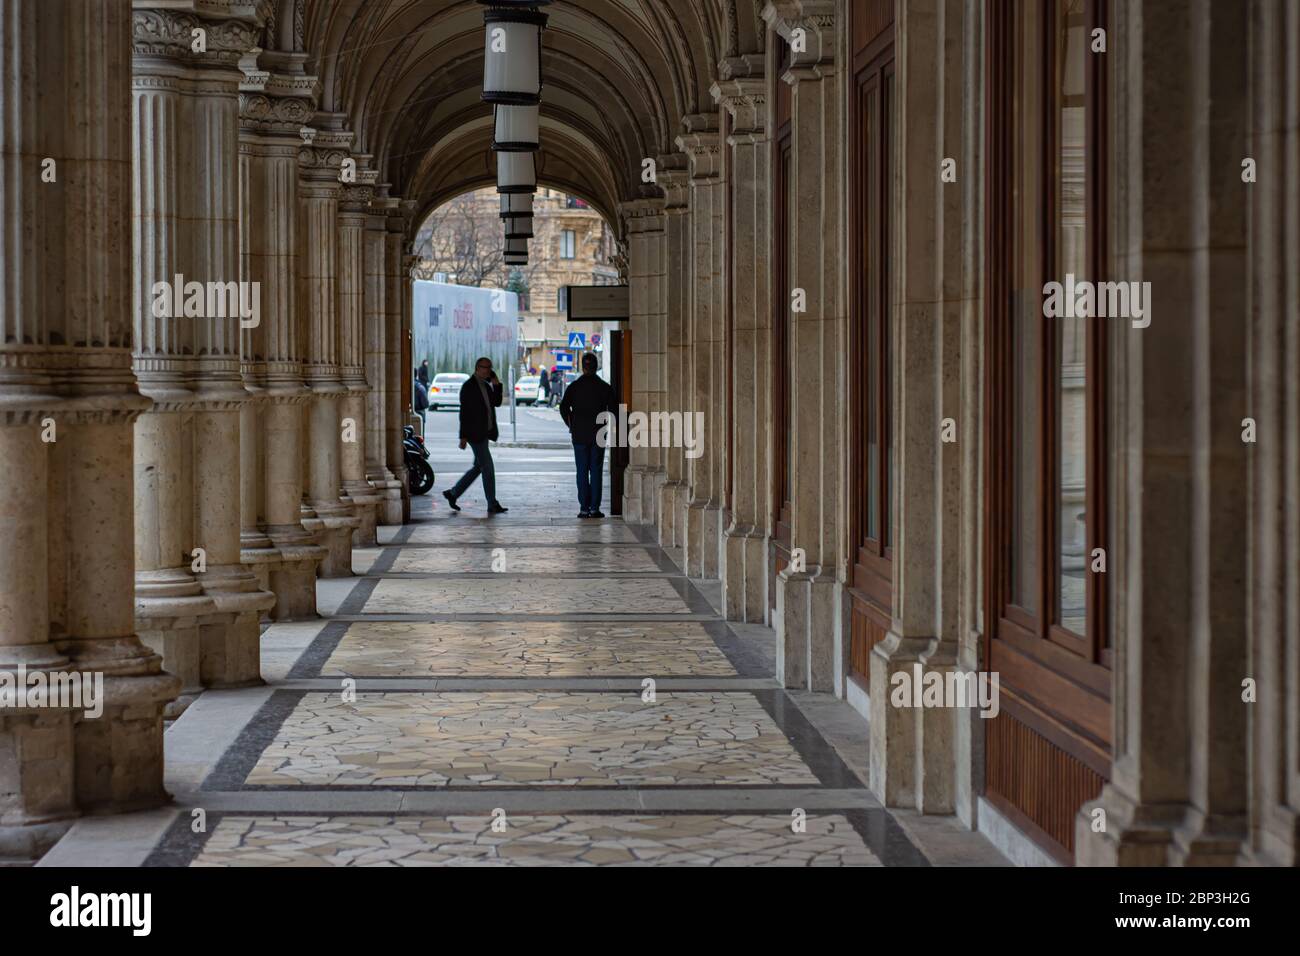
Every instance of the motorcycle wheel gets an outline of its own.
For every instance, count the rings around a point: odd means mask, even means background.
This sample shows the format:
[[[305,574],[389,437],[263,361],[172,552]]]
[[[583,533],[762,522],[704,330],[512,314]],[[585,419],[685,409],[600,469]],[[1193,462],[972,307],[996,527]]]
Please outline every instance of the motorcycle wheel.
[[[407,462],[409,481],[409,490],[412,495],[425,495],[431,490],[435,481],[435,474],[427,462],[420,458],[408,458]]]

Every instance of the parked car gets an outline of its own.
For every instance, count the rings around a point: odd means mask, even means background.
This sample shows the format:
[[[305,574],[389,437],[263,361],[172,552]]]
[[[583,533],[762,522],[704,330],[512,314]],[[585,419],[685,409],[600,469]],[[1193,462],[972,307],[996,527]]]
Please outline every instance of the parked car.
[[[532,375],[521,377],[514,387],[516,404],[532,405],[537,402],[539,395],[539,376]]]
[[[430,410],[437,411],[444,407],[458,408],[460,389],[464,382],[468,380],[469,375],[461,373],[441,373],[436,375],[430,385],[428,398]]]

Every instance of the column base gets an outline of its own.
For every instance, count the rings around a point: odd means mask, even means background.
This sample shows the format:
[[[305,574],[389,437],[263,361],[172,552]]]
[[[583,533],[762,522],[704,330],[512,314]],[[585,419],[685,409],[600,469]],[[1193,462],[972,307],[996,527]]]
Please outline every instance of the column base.
[[[645,470],[643,466],[629,466],[624,472],[624,490],[622,506],[622,517],[626,523],[638,525],[648,523],[644,514],[643,501],[643,487],[645,483]]]
[[[724,526],[724,519],[720,506],[709,501],[691,502],[686,508],[686,552],[687,572],[689,576],[710,580],[719,579],[721,572],[722,530]]]
[[[1200,866],[1227,867],[1252,862],[1247,817],[1208,817],[1186,803],[1141,806],[1120,792],[1112,782],[1105,785],[1099,798],[1081,808],[1075,820],[1076,865],[1086,866]]]
[[[1175,828],[1182,822],[1184,807],[1176,804],[1140,806],[1118,791],[1113,782],[1104,784],[1100,798],[1082,806],[1075,820],[1075,863],[1080,866],[1168,866],[1171,861]]]
[[[723,604],[727,620],[751,623],[767,623],[767,572],[768,540],[764,533],[752,527],[741,528],[734,525],[724,532],[722,580]]]
[[[369,483],[345,482],[345,494],[344,503],[348,505],[359,522],[353,533],[351,546],[359,548],[377,548],[377,527],[379,523],[379,512],[384,502],[384,496]]]
[[[403,501],[403,483],[393,478],[387,478],[373,483],[376,491],[381,493],[381,500],[377,508],[378,522],[383,525],[390,526],[403,524],[405,519],[405,509]]]
[[[665,479],[658,489],[658,540],[661,547],[678,547],[681,543],[678,536],[677,516],[679,512],[677,501],[682,485],[680,480]]]
[[[260,589],[257,578],[241,566],[214,566],[199,577],[205,593],[212,597],[218,613],[200,627],[200,677],[204,688],[229,688],[259,685],[263,683],[260,673],[260,622],[263,615],[271,610],[276,600],[274,593]]]
[[[180,681],[171,674],[160,672],[151,675],[105,676],[105,707],[102,715],[97,719],[80,718],[74,728],[77,803],[85,813],[116,813],[150,809],[170,802],[171,796],[164,787],[164,759],[163,724],[165,707],[180,691]]]
[[[284,559],[269,537],[259,532],[242,532],[241,536],[240,549],[240,563],[250,573],[254,575],[261,590],[270,591],[269,584],[271,569]]]
[[[319,545],[325,552],[319,566],[319,576],[323,578],[353,577],[352,558],[353,536],[362,521],[340,507],[339,513],[322,515],[317,508],[315,517],[305,518],[301,521],[305,528],[316,535]]]
[[[73,717],[70,711],[58,709],[35,710],[7,708],[0,711],[0,767],[4,767],[4,792],[0,794],[0,866],[29,864],[39,859],[62,837],[78,815],[74,798]]]
[[[271,620],[277,622],[301,621],[318,619],[316,600],[316,580],[319,566],[326,556],[326,552],[305,529],[300,525],[283,528],[272,527],[267,530],[281,557],[280,562],[269,568],[268,588],[277,599],[269,614]]]
[[[777,678],[785,687],[840,694],[837,650],[839,585],[833,576],[822,572],[820,568],[814,567],[793,573],[787,567],[777,576],[777,605],[775,615],[777,635]]]
[[[189,572],[183,569],[167,569],[159,571],[138,572],[136,576],[136,597],[135,626],[141,643],[160,658],[162,668],[179,680],[177,692],[165,707],[163,717],[176,720],[202,691],[200,622],[209,621],[216,612],[216,605]]]

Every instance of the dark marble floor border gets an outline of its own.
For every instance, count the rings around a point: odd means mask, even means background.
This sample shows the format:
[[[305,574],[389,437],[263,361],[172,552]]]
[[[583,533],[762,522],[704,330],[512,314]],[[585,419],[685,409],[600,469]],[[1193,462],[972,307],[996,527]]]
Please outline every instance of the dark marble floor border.
[[[307,694],[323,692],[281,689],[274,691],[256,712],[199,787],[201,791],[357,792],[474,792],[484,789],[478,786],[340,785],[320,787],[247,784],[246,780],[265,749],[273,742],[286,720]],[[781,689],[720,691],[715,693],[739,693],[753,695],[824,789],[866,789],[863,783]],[[513,784],[501,783],[502,789],[590,792],[682,789],[683,785],[648,785],[644,784],[578,785]],[[722,791],[751,790],[783,790],[808,784],[779,783],[747,785],[702,785]],[[375,693],[427,695],[428,691],[395,688],[389,691],[357,691],[359,695]],[[637,691],[599,691],[603,694],[620,694],[640,698]],[[586,691],[543,691],[551,696]],[[468,690],[448,690],[440,693],[475,693]],[[675,693],[710,693],[705,691],[688,691]]]
[[[188,867],[200,856],[209,839],[225,817],[281,818],[286,817],[328,818],[333,817],[392,819],[403,817],[426,818],[466,817],[474,814],[434,814],[413,811],[325,813],[310,811],[250,812],[215,811],[207,814],[204,832],[193,832],[191,817],[183,814],[176,819],[163,835],[143,864],[147,867]],[[928,867],[932,865],[913,843],[887,810],[855,808],[819,809],[808,814],[809,819],[833,816],[845,817],[865,845],[886,867]],[[790,818],[786,812],[719,809],[632,811],[618,809],[564,812],[514,813],[524,817],[575,817],[608,816],[647,818],[679,816],[768,816]]]

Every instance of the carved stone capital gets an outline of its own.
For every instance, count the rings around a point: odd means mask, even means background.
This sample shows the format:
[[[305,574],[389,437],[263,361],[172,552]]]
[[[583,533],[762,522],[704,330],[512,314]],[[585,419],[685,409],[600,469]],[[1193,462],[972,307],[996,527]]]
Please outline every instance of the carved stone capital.
[[[837,22],[835,0],[770,0],[763,6],[762,18],[787,43],[791,45],[791,70],[805,67],[829,67],[834,63]]]
[[[241,58],[257,44],[258,24],[242,19],[215,20],[183,10],[138,8],[133,11],[133,54],[138,57],[160,57],[195,66],[237,66]]]
[[[766,85],[763,79],[754,77],[721,80],[711,86],[711,94],[714,100],[726,109],[732,118],[732,133],[737,134],[753,135],[763,133],[766,116]]]

